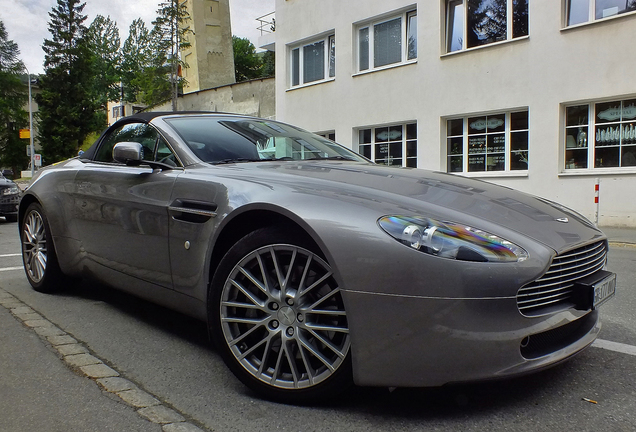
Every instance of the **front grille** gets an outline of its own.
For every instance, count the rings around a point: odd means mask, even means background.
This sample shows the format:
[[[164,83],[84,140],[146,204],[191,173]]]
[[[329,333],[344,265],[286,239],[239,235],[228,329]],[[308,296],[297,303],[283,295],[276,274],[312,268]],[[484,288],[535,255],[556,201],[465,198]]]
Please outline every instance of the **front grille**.
[[[580,297],[576,295],[574,286],[575,282],[602,269],[606,263],[607,249],[607,241],[602,241],[568,251],[554,258],[547,272],[540,278],[522,287],[517,294],[517,304],[520,312],[527,316],[536,316],[562,309],[576,306],[576,301]]]

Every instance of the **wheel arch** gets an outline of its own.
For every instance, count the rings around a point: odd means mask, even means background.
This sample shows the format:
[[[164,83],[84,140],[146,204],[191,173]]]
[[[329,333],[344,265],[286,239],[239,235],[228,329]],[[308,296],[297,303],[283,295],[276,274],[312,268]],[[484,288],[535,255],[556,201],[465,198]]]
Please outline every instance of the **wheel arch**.
[[[18,222],[20,227],[23,220],[27,209],[33,202],[37,203],[41,205],[41,203],[34,195],[30,194],[25,194],[22,198],[19,205],[18,216]]]
[[[212,280],[215,272],[222,258],[235,243],[246,235],[259,229],[276,226],[283,226],[310,243],[316,253],[328,261],[324,248],[316,240],[317,234],[305,224],[298,222],[293,216],[285,214],[285,210],[281,209],[265,208],[254,208],[243,211],[224,223],[219,234],[215,240],[210,260],[210,269],[209,280]]]

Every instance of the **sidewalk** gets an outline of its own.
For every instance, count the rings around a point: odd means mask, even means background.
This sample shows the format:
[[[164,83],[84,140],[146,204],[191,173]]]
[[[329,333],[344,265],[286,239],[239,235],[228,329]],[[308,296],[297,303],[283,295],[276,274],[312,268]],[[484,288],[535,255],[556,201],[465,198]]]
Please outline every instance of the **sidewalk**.
[[[161,426],[150,422],[137,415],[134,409],[118,401],[114,398],[106,397],[100,389],[93,381],[74,372],[63,363],[55,352],[41,341],[37,334],[20,323],[7,308],[0,306],[0,371],[0,410],[2,417],[0,424],[0,432],[25,431],[111,431],[115,432],[124,431],[157,432],[161,430]]]
[[[606,227],[601,226],[600,228],[607,236],[610,243],[619,243],[632,244],[636,246],[636,228],[628,228]]]

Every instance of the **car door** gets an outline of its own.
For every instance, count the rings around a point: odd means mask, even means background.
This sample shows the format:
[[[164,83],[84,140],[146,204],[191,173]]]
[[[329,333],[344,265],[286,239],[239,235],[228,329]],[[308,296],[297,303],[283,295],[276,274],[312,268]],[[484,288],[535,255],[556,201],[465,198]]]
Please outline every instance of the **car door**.
[[[75,177],[74,213],[84,258],[94,264],[101,265],[139,279],[172,289],[168,243],[168,206],[175,180],[181,171],[177,159],[157,130],[150,125],[143,123],[128,123],[109,132],[103,137],[93,160],[86,161]],[[156,160],[159,156],[163,162],[176,168],[163,170],[153,169],[146,165],[130,166],[115,162],[112,157],[112,150],[115,144],[127,141],[141,142],[145,160]]]

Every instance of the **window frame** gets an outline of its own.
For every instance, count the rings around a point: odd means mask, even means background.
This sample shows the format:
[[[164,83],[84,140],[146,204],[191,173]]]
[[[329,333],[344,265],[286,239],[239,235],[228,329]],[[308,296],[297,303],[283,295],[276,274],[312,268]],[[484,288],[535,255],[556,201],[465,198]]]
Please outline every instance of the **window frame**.
[[[526,9],[526,34],[514,35],[515,29],[514,27],[515,17],[515,0],[506,0],[506,35],[505,39],[497,40],[474,46],[468,48],[467,35],[467,28],[468,24],[466,4],[468,0],[444,0],[443,6],[444,8],[444,20],[443,47],[445,54],[450,54],[468,51],[522,39],[529,37],[529,11]],[[461,5],[462,11],[462,22],[461,47],[452,51],[452,40],[454,35],[450,33],[456,28],[451,22],[450,4],[457,5]],[[529,0],[526,6],[528,7]]]
[[[598,18],[596,16],[596,10],[597,0],[582,0],[587,2],[587,19],[570,24],[570,20],[572,13],[572,7],[571,9],[572,2],[577,0],[563,0],[563,14],[564,28],[568,28],[591,24],[621,17],[631,15],[636,15],[636,0],[627,0],[632,3],[626,3],[626,6],[634,7],[631,10],[627,9],[621,12],[616,11],[616,13]]]
[[[355,48],[354,53],[355,57],[354,61],[356,74],[367,73],[408,64],[416,63],[418,58],[417,45],[417,8],[413,6],[411,7],[360,22],[354,24],[354,40]],[[400,60],[375,66],[375,27],[392,21],[400,18]],[[367,56],[366,62],[367,64],[363,69],[361,56],[363,49],[360,33],[365,29],[367,30],[367,42],[364,51]],[[412,56],[409,47],[409,35],[412,28],[412,19],[415,19],[415,43],[414,56]]]
[[[480,113],[474,113],[443,118],[443,127],[444,135],[443,142],[445,165],[445,173],[478,177],[507,176],[513,175],[524,176],[529,173],[530,146],[530,111],[528,107],[517,108]],[[504,170],[487,170],[487,164],[488,153],[487,148],[489,144],[488,137],[493,137],[503,134],[504,138],[503,154],[504,158]],[[469,120],[481,117],[500,117],[504,116],[504,128],[500,131],[489,131],[486,126],[483,133],[469,133]],[[483,152],[485,170],[470,170],[470,155],[480,156],[482,152],[470,153],[469,140],[471,136],[478,138],[483,135],[487,150]],[[525,127],[513,127],[512,115],[526,113],[526,122]],[[449,133],[450,121],[462,120],[462,134]],[[513,137],[525,135],[525,149],[513,147]],[[453,153],[449,150],[453,142],[457,143],[457,138],[461,138],[461,154]],[[513,168],[513,155],[519,155],[519,160],[526,165],[525,169],[519,169]],[[461,170],[452,170],[451,158],[461,158]],[[503,152],[492,152],[497,155]]]
[[[418,168],[418,155],[417,120],[403,122],[356,128],[355,131],[357,138],[357,152],[375,163],[386,166]],[[385,144],[389,146],[396,143],[401,142],[401,157],[391,157],[389,153],[389,148],[387,148],[387,162],[397,159],[401,159],[401,165],[396,165],[388,163],[377,162],[383,158],[376,158],[376,146]],[[390,140],[388,136],[386,141],[376,141],[377,135],[376,130],[381,129],[387,129],[387,131],[401,126],[401,136],[400,140]],[[366,142],[361,138],[363,131],[370,131],[370,141]],[[370,151],[369,155],[365,155],[361,146],[369,146]],[[409,144],[414,145],[414,154],[409,154]],[[411,131],[415,133],[409,137],[409,126],[412,126]],[[411,166],[408,162],[412,162]]]
[[[562,153],[563,161],[561,167],[563,173],[579,173],[584,172],[597,173],[617,171],[624,172],[636,172],[636,161],[630,165],[624,165],[623,159],[629,152],[632,157],[636,156],[636,95],[622,97],[608,98],[584,102],[570,103],[563,105]],[[599,113],[599,105],[607,105],[620,103],[620,118],[608,118],[603,121],[598,121]],[[599,162],[598,153],[607,153],[615,148],[618,153],[618,164],[614,166],[597,166]],[[573,109],[585,107],[587,121],[578,121],[573,124],[569,119],[569,109]],[[612,144],[598,145],[598,141],[605,141],[603,134],[608,132],[618,133],[618,144]],[[584,166],[577,166],[576,153],[582,153],[582,149],[586,151],[585,157],[577,159],[586,161]],[[634,114],[633,118],[623,117],[626,109],[631,110]],[[624,126],[630,126],[628,138]],[[604,156],[600,156],[600,165],[602,161]],[[586,132],[582,139],[581,132]]]
[[[335,80],[336,62],[335,52],[336,46],[335,32],[331,31],[319,36],[314,37],[288,45],[289,77],[289,84],[288,89],[293,89],[323,83]],[[305,72],[304,68],[305,60],[305,48],[319,43],[323,43],[323,77],[305,82]]]

